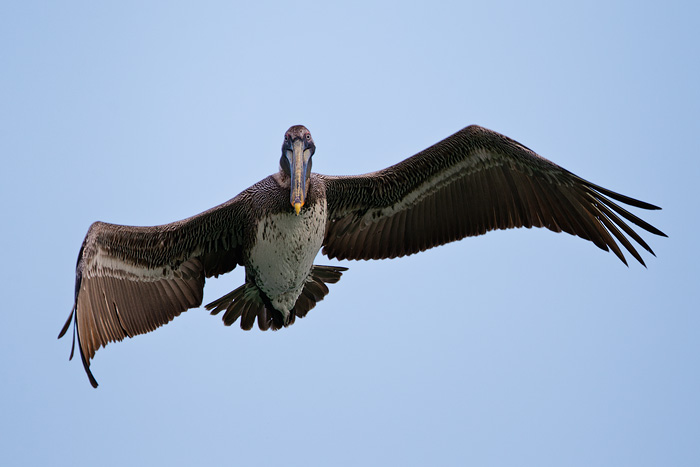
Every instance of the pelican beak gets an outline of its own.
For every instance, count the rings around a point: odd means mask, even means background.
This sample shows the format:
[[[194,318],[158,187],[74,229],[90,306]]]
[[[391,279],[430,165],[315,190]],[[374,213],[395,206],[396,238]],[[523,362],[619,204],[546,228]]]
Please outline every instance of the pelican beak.
[[[291,188],[290,201],[295,211],[298,216],[305,202],[307,186],[307,173],[308,165],[311,155],[311,150],[305,147],[304,143],[301,139],[297,139],[293,142],[291,164]]]

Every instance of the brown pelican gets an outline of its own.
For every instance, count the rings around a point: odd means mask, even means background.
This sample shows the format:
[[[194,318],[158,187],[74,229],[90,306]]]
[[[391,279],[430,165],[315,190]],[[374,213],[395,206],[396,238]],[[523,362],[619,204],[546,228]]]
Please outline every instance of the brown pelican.
[[[479,126],[469,126],[425,150],[389,168],[360,176],[328,176],[310,172],[316,145],[305,126],[293,126],[285,133],[279,170],[223,204],[182,221],[151,227],[134,227],[95,222],[88,231],[78,255],[74,306],[58,338],[74,323],[72,358],[77,337],[80,356],[92,386],[98,387],[88,365],[98,349],[108,343],[152,331],[188,309],[201,306],[205,278],[229,272],[238,265],[245,266],[245,284],[206,306],[214,315],[222,311],[225,326],[240,320],[241,329],[250,330],[256,320],[261,330],[282,328],[303,317],[328,293],[327,283],[336,283],[347,268],[313,265],[319,249],[330,258],[361,260],[395,258],[496,229],[541,227],[578,236],[606,251],[610,250],[627,265],[618,242],[644,266],[644,261],[627,236],[653,255],[651,248],[622,218],[655,235],[666,235],[611,200],[644,209],[660,208],[590,183],[542,157],[512,139]]]

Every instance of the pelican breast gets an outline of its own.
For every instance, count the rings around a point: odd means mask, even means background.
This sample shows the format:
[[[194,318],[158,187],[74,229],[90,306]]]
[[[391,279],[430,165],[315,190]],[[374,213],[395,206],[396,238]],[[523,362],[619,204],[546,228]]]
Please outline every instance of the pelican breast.
[[[260,219],[257,225],[255,241],[249,253],[249,268],[256,285],[270,300],[273,306],[284,314],[285,320],[301,294],[305,283],[309,276],[315,258],[322,246],[325,232],[327,216],[327,203],[323,196],[314,200],[313,204],[306,206],[297,216],[291,209],[287,211],[267,214]]]

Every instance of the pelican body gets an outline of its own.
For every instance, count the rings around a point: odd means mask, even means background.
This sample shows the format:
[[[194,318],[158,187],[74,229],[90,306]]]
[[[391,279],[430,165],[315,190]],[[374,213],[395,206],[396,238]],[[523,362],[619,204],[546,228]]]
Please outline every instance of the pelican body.
[[[359,260],[393,258],[412,254],[443,244],[496,229],[543,227],[556,232],[563,231],[590,241],[627,263],[618,242],[643,266],[644,262],[630,238],[653,255],[652,249],[625,220],[657,236],[665,234],[626,210],[613,200],[643,209],[660,208],[590,183],[542,157],[512,139],[474,124],[404,161],[379,171],[357,176],[328,176],[310,172],[316,146],[307,128],[297,124],[285,133],[279,170],[223,204],[182,221],[151,227],[135,227],[96,222],[90,226],[78,255],[74,305],[59,338],[74,324],[72,359],[76,339],[84,367],[92,386],[98,387],[89,365],[96,351],[110,342],[153,331],[188,309],[201,306],[205,279],[229,272],[239,265],[245,268],[245,284],[206,306],[214,315],[223,311],[223,323],[230,326],[240,318],[241,329],[250,330],[256,321],[260,330],[280,329],[305,316],[329,291],[327,284],[337,282],[347,268],[312,264],[319,251],[331,258]]]

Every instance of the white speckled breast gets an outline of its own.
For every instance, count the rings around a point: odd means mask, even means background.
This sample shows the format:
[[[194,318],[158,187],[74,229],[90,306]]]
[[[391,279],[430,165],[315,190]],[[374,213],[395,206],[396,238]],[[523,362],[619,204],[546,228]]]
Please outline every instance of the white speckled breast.
[[[256,286],[270,299],[273,306],[282,313],[286,319],[301,293],[311,270],[314,260],[322,245],[326,223],[326,202],[324,198],[311,206],[303,208],[298,216],[291,212],[268,215],[258,223],[255,245],[250,252],[249,267],[253,269]]]

